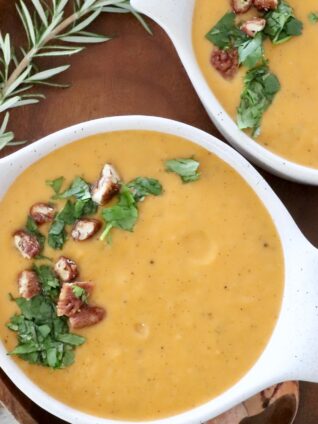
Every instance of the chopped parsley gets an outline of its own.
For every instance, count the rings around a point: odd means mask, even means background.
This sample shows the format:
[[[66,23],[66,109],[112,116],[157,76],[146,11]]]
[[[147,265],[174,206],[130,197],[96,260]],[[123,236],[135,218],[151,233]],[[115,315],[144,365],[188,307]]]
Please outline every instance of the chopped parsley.
[[[163,189],[161,184],[158,180],[151,178],[141,177],[137,177],[137,178],[128,183],[127,186],[131,191],[133,195],[136,202],[144,200],[146,196],[152,195],[157,196],[162,194]]]
[[[104,208],[102,212],[102,216],[106,223],[106,226],[99,240],[105,240],[109,235],[112,228],[118,228],[123,230],[132,232],[137,221],[139,214],[137,204],[145,199],[146,196],[152,195],[157,196],[162,194],[163,190],[162,186],[158,180],[152,178],[138,177],[126,185],[122,184],[118,197],[118,202],[113,206],[108,208]]]
[[[48,243],[53,249],[57,250],[62,249],[67,239],[66,229],[66,225],[70,225],[74,224],[76,220],[85,216],[94,215],[97,211],[98,205],[91,199],[90,186],[85,180],[80,177],[76,177],[68,188],[64,192],[56,194],[53,198],[58,199],[68,199],[62,210],[56,216],[50,228],[48,238]]]
[[[263,65],[248,71],[244,79],[244,89],[241,95],[241,100],[237,112],[237,121],[240,129],[252,129],[254,135],[258,135],[260,131],[260,125],[264,113],[271,104],[276,94],[280,89],[280,84],[278,79],[275,75],[271,73],[267,65]]]
[[[165,163],[165,167],[166,171],[175,173],[180,176],[183,182],[186,183],[197,181],[200,177],[201,174],[197,171],[200,165],[199,162],[191,158],[177,158],[175,159],[167,160]]]
[[[91,199],[90,187],[88,183],[83,179],[80,177],[76,177],[71,184],[68,189],[61,193],[55,196],[55,198],[60,199],[66,199],[72,197],[74,197],[79,200],[84,200]]]
[[[46,183],[48,186],[52,187],[53,190],[55,194],[59,194],[63,184],[65,180],[66,179],[62,176],[52,180],[47,180]]]
[[[239,59],[239,63],[249,68],[253,68],[260,62],[261,62],[264,57],[263,36],[260,31],[254,38],[250,38],[239,46],[238,49]]]
[[[85,289],[77,285],[74,285],[72,288],[72,289],[74,296],[81,300],[84,303],[88,303],[88,297]]]
[[[235,20],[236,16],[234,12],[229,12],[224,15],[212,29],[206,34],[206,38],[211,42],[217,47],[222,50],[238,47],[248,39],[247,35],[237,27]]]
[[[20,313],[12,316],[7,326],[11,330],[17,333],[18,340],[18,344],[9,355],[16,355],[27,362],[53,368],[64,368],[70,365],[74,362],[74,353],[76,347],[81,345],[85,342],[85,338],[75,334],[70,333],[66,317],[58,317],[56,312],[55,299],[58,295],[60,285],[54,274],[53,268],[43,266],[38,268],[34,268],[38,275],[42,289],[42,293],[29,300],[22,298],[12,299],[20,309]]]
[[[308,16],[309,21],[313,24],[317,23],[318,21],[318,12],[311,12]]]
[[[60,289],[60,283],[53,270],[51,266],[45,265],[38,266],[34,265],[33,270],[37,275],[44,295],[48,297],[53,301],[57,301],[59,295]]]
[[[138,214],[137,203],[133,194],[127,185],[122,185],[119,195],[118,203],[111,207],[103,209],[102,214],[103,218],[106,222],[106,227],[99,240],[105,240],[109,233],[112,228],[118,228],[122,229],[126,231],[132,231],[136,223],[138,218]]]
[[[277,9],[267,12],[264,17],[266,20],[266,26],[264,30],[264,34],[268,36],[274,44],[280,44],[287,41],[292,37],[302,35],[303,23],[294,16],[294,11],[292,7],[283,0],[281,0],[278,5]]]
[[[239,63],[250,68],[253,67],[261,61],[264,56],[263,41],[263,37],[261,33],[257,34],[254,38],[248,37],[236,24],[235,17],[237,16],[232,12],[230,12],[225,14],[215,26],[206,34],[206,38],[210,41],[217,47],[222,50],[238,48],[239,59]]]
[[[62,211],[57,214],[50,227],[48,235],[48,243],[50,247],[56,250],[62,249],[66,241],[67,237],[66,230],[65,228],[67,223],[71,224],[73,217],[73,208],[72,204],[69,200],[64,207]]]
[[[41,249],[41,251],[43,250],[46,238],[45,237],[38,229],[38,227],[36,223],[32,217],[30,216],[28,216],[25,228],[26,228],[27,232],[35,237],[38,241],[40,245]]]

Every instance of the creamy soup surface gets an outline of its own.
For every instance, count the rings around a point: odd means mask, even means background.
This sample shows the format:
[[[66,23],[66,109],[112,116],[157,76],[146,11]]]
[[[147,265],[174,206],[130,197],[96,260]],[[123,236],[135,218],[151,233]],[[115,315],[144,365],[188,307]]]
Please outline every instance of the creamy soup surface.
[[[120,419],[144,420],[168,416],[195,407],[218,395],[239,380],[256,361],[270,338],[280,310],[284,280],[284,264],[280,240],[270,217],[258,198],[242,178],[220,159],[198,146],[177,137],[151,132],[132,131],[105,134],[87,138],[55,151],[30,167],[16,180],[0,204],[0,265],[2,272],[0,302],[0,336],[9,351],[16,345],[16,335],[4,326],[17,310],[15,303],[8,300],[8,292],[17,296],[17,273],[30,266],[30,261],[23,259],[13,245],[12,232],[24,225],[30,204],[50,199],[52,191],[44,181],[63,175],[68,183],[78,175],[93,183],[105,162],[115,164],[124,182],[139,176],[155,177],[162,183],[165,192],[160,196],[147,198],[139,205],[140,217],[132,234],[114,228],[111,245],[95,239],[80,243],[68,240],[62,254],[75,260],[80,267],[82,279],[92,280],[96,284],[92,300],[107,309],[107,317],[101,324],[75,332],[86,337],[86,343],[77,349],[74,365],[62,370],[53,370],[13,358],[26,374],[40,387],[55,398],[79,410],[99,416]],[[201,179],[184,185],[177,174],[165,172],[163,164],[166,159],[193,156],[200,162]],[[45,247],[45,254],[54,259],[62,253]]]
[[[311,167],[318,168],[318,121],[317,117],[318,101],[318,74],[314,69],[315,54],[318,50],[318,24],[310,23],[308,17],[309,13],[318,11],[318,5],[317,0],[288,0],[289,4],[294,8],[296,17],[302,21],[304,25],[303,34],[280,45],[274,45],[269,41],[265,41],[265,54],[271,70],[279,78],[281,85],[281,89],[276,96],[273,103],[265,113],[261,125],[261,134],[255,139],[258,143],[278,154],[294,162]],[[230,8],[230,0],[213,1],[209,0],[196,0],[193,22],[193,44],[199,65],[209,85],[222,105],[232,118],[236,120],[236,112],[243,86],[243,78],[247,69],[243,66],[233,80],[226,80],[212,67],[210,60],[213,44],[206,39],[205,35]]]

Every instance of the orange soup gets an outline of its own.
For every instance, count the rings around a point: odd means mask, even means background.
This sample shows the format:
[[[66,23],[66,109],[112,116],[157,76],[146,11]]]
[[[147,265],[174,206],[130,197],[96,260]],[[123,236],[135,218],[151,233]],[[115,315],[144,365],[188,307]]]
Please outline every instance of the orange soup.
[[[318,24],[311,23],[309,19],[310,12],[318,12],[317,0],[288,0],[288,4],[294,8],[295,15],[304,25],[302,35],[294,37],[285,43],[274,45],[268,40],[265,41],[265,56],[269,61],[269,68],[279,79],[281,87],[272,104],[265,113],[261,125],[261,134],[254,139],[264,147],[293,162],[318,169],[318,121],[316,117],[316,113],[318,106],[318,76],[314,66],[315,61],[314,56],[318,49]],[[207,0],[196,0],[193,22],[193,45],[199,65],[211,89],[230,116],[235,120],[243,86],[243,79],[247,69],[243,66],[232,80],[226,80],[213,68],[210,61],[213,45],[204,37],[208,32],[230,9],[230,0],[213,1]],[[244,20],[244,16],[238,16]]]
[[[66,186],[78,175],[93,183],[105,163],[113,163],[125,183],[139,176],[147,176],[157,179],[164,187],[161,195],[150,197],[139,203],[139,218],[132,233],[114,227],[110,242],[99,240],[99,234],[87,241],[77,242],[69,238],[60,252],[45,245],[44,254],[54,262],[61,254],[73,259],[79,265],[82,281],[91,280],[95,285],[91,301],[106,309],[108,315],[97,325],[77,330],[76,334],[85,337],[86,342],[76,349],[74,364],[62,369],[54,369],[26,362],[15,356],[11,356],[31,380],[53,397],[74,408],[97,416],[140,421],[170,416],[190,409],[215,397],[238,381],[255,363],[271,336],[280,310],[284,281],[284,262],[280,240],[270,216],[257,196],[237,172],[213,154],[198,146],[175,136],[143,131],[126,131],[93,136],[56,150],[31,166],[16,179],[0,203],[0,238],[2,281],[0,304],[0,336],[9,352],[18,344],[16,334],[5,327],[11,316],[19,311],[15,302],[8,299],[8,293],[18,297],[17,274],[31,266],[32,261],[23,258],[13,244],[12,233],[24,225],[30,206],[38,201],[47,201],[54,192],[45,182],[63,175]],[[200,164],[200,178],[185,184],[176,173],[166,172],[164,163],[167,159],[194,157]],[[48,224],[44,224],[39,230],[47,235]],[[95,216],[100,219],[100,210]]]

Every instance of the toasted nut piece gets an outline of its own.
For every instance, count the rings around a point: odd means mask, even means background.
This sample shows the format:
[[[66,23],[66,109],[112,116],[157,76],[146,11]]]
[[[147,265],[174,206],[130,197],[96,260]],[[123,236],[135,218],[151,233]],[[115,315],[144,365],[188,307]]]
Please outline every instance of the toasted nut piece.
[[[14,239],[14,243],[16,247],[20,252],[23,257],[27,259],[31,259],[38,255],[41,251],[41,247],[39,242],[36,237],[23,230],[17,230],[13,235]]]
[[[247,21],[241,26],[241,30],[251,37],[255,37],[256,34],[264,29],[266,25],[266,20],[262,18],[258,18],[256,17]]]
[[[94,325],[103,320],[106,314],[106,310],[104,308],[96,306],[90,306],[86,305],[77,313],[74,316],[70,317],[69,322],[71,329],[78,329]]]
[[[78,268],[75,262],[69,258],[62,256],[61,256],[55,264],[54,266],[54,270],[59,279],[64,282],[69,282],[75,279],[78,275]]]
[[[236,14],[240,14],[245,13],[251,8],[253,1],[254,0],[231,0],[231,5],[233,10]]]
[[[49,222],[53,220],[55,215],[55,209],[52,205],[44,203],[35,203],[30,209],[30,215],[37,224],[40,225]]]
[[[277,9],[278,5],[278,0],[253,0],[253,3],[256,8],[261,11],[267,11]]]
[[[102,171],[100,178],[91,188],[92,200],[99,205],[103,205],[107,203],[113,196],[119,192],[120,188],[120,178],[113,166],[109,164],[105,164]]]
[[[18,279],[18,283],[19,293],[22,297],[26,299],[30,299],[39,294],[41,290],[38,278],[36,273],[32,271],[28,270],[24,270],[19,274]]]
[[[57,315],[62,316],[64,315],[70,317],[74,315],[81,310],[85,303],[82,297],[77,297],[74,291],[74,287],[79,287],[85,290],[87,299],[91,295],[94,285],[90,282],[75,282],[73,283],[64,283],[62,286],[57,305]]]
[[[211,59],[211,63],[213,66],[224,78],[229,79],[233,78],[237,71],[239,67],[238,53],[237,49],[232,49],[224,51],[217,48],[215,48],[212,53]]]
[[[99,220],[93,219],[80,219],[75,223],[71,232],[71,235],[74,240],[79,241],[84,241],[90,238],[96,234],[100,229],[101,227],[101,223]]]

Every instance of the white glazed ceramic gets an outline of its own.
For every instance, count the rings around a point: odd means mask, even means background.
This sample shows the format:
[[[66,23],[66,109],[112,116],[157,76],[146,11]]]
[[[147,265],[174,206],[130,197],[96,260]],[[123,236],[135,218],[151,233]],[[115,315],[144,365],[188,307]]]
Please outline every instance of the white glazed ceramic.
[[[160,25],[167,33],[171,39],[194,87],[210,117],[218,129],[231,144],[245,156],[256,164],[273,173],[284,178],[298,182],[316,185],[318,185],[318,169],[315,169],[296,164],[266,149],[256,142],[246,134],[238,129],[237,125],[224,109],[214,95],[206,81],[197,62],[192,43],[192,20],[195,2],[197,0],[131,0],[131,4],[139,11],[150,17]]]
[[[87,136],[99,133],[122,130],[151,130],[183,137],[211,151],[233,167],[249,184],[265,205],[272,217],[282,242],[285,264],[285,287],[281,312],[273,334],[265,350],[257,362],[247,374],[235,385],[218,397],[201,406],[173,417],[147,422],[153,424],[199,424],[218,415],[251,396],[275,383],[287,380],[297,380],[318,381],[318,280],[318,252],[304,237],[279,199],[262,177],[242,156],[230,147],[205,132],[178,122],[155,117],[133,116],[122,116],[91,121],[62,130],[24,148],[8,157],[0,159],[0,199],[20,173],[31,164],[55,149]],[[82,424],[123,424],[123,421],[116,421],[94,417],[75,410],[52,398],[31,382],[7,354],[4,347],[0,341],[0,364],[4,371],[23,392],[44,409],[71,423]]]

